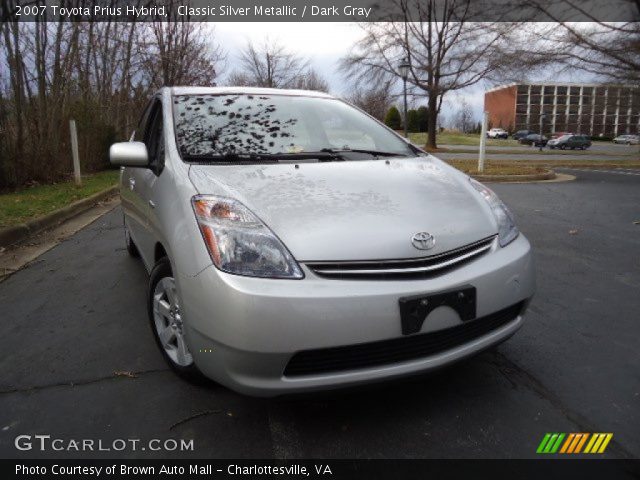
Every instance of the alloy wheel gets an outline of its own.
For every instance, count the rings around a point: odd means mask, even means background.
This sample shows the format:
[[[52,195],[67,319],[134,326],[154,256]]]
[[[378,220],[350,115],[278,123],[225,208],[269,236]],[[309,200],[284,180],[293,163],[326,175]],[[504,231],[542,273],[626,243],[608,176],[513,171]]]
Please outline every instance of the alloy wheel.
[[[173,277],[163,277],[156,285],[153,296],[153,309],[154,323],[159,340],[169,358],[177,365],[184,367],[191,365],[193,362],[193,357],[189,350],[185,340],[183,323],[180,310],[180,305],[175,285],[175,281]]]

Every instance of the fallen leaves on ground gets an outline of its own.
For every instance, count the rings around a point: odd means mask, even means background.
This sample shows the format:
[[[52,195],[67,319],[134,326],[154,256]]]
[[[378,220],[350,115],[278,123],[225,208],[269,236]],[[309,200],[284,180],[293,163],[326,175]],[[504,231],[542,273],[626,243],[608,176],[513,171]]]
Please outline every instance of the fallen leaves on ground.
[[[137,378],[137,375],[134,373],[130,371],[114,371],[114,375],[117,376],[132,378]]]

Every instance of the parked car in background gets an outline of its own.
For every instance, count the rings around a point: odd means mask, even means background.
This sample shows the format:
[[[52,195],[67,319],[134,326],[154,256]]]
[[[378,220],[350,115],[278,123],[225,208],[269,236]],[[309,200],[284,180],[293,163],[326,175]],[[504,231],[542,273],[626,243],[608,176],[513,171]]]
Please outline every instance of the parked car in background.
[[[501,128],[491,128],[487,133],[487,137],[490,138],[498,139],[502,138],[503,139],[507,139],[508,137],[508,132]]]
[[[532,130],[520,130],[516,132],[515,132],[512,137],[515,140],[520,140],[520,139],[532,134],[536,133]]]
[[[529,145],[540,146],[544,146],[547,144],[548,140],[546,136],[542,136],[538,134],[530,134],[525,137],[521,138],[518,140],[520,144]]]
[[[584,150],[590,147],[592,143],[589,137],[585,135],[565,135],[555,139],[549,140],[547,144],[551,150],[556,148],[564,150],[567,149],[572,149],[570,150],[579,149]]]
[[[618,135],[620,136],[613,138],[613,142],[617,144],[636,145],[640,144],[640,136],[638,135],[634,135],[626,134],[624,135]]]
[[[147,296],[148,321],[164,359],[177,374],[191,380],[205,376],[246,394],[268,396],[360,385],[435,370],[503,342],[522,326],[524,313],[535,290],[535,273],[530,244],[517,228],[512,214],[491,189],[407,142],[383,124],[341,100],[319,92],[237,87],[164,87],[150,100],[131,141],[111,145],[110,162],[119,166],[125,242],[129,254],[140,257],[149,274]]]

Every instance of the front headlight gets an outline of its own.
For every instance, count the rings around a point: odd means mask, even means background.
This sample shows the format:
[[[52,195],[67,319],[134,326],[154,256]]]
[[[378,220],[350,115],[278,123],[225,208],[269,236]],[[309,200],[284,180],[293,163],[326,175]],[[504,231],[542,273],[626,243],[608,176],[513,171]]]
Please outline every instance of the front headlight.
[[[491,208],[498,224],[498,229],[499,243],[502,248],[512,242],[519,235],[519,231],[517,227],[512,213],[491,189],[471,178],[469,180],[474,188],[481,193]]]
[[[302,279],[304,275],[295,260],[282,243],[269,228],[248,209],[238,201],[229,198],[207,195],[197,195],[192,198],[192,203],[198,224],[211,257],[216,267],[225,272],[241,275],[268,278]]]

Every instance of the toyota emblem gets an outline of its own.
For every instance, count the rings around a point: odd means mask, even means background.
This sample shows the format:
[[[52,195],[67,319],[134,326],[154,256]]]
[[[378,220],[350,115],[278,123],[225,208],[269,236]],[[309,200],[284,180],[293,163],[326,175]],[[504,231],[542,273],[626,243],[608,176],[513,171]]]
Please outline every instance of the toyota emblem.
[[[427,232],[420,232],[415,234],[412,238],[412,243],[415,248],[422,250],[429,250],[435,246],[435,237]]]

